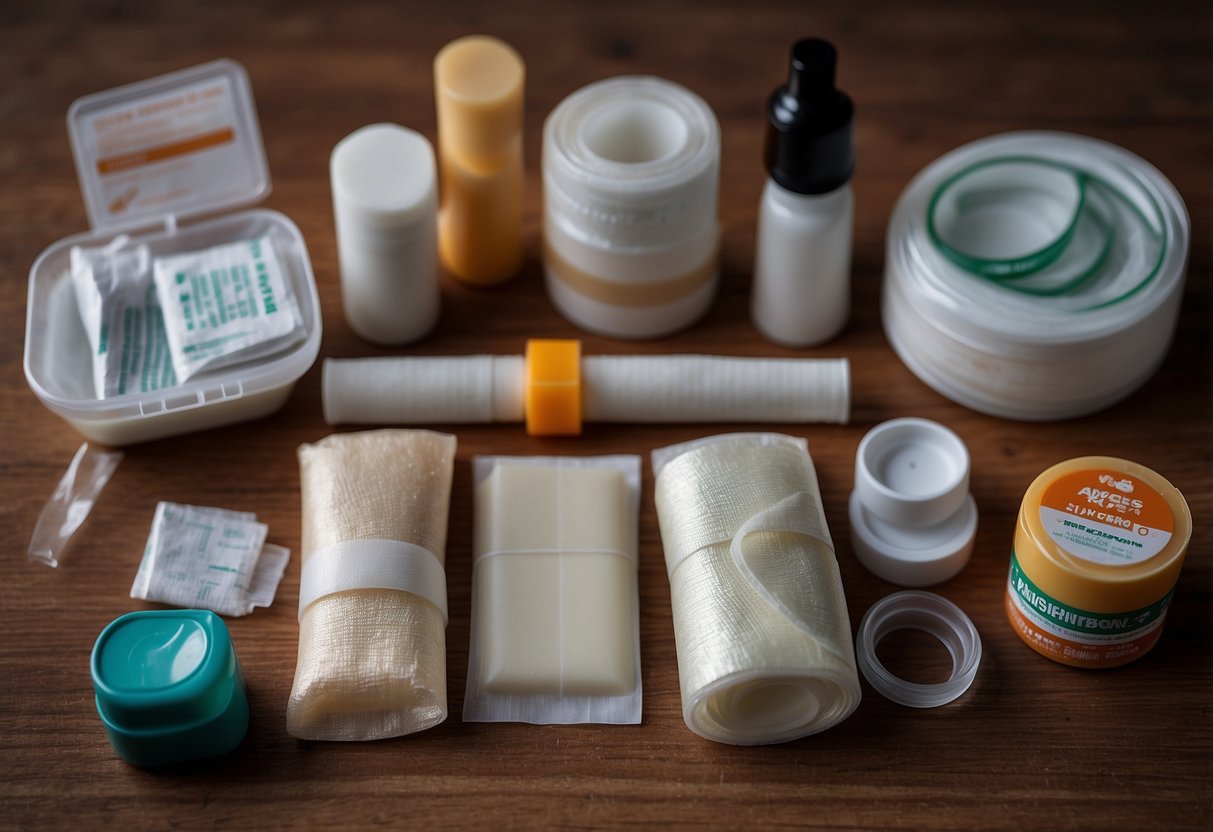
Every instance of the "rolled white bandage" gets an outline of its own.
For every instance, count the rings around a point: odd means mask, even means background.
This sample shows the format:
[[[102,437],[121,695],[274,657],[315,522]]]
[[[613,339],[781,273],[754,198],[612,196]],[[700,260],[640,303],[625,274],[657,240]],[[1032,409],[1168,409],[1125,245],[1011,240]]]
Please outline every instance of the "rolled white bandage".
[[[641,356],[594,356],[581,358],[582,405],[584,421],[651,423],[760,422],[765,423],[848,422],[850,405],[850,376],[848,359],[778,359],[689,355]],[[449,424],[523,421],[525,417],[526,365],[523,356],[479,356],[455,357],[392,357],[325,361],[323,386],[324,414],[328,424]]]
[[[684,720],[692,731],[712,741],[741,745],[783,742],[823,731],[847,718],[859,704],[860,693],[845,598],[814,468],[804,440],[775,434],[730,434],[654,451],[655,501],[669,579]]]
[[[817,422],[845,423],[849,416],[849,365],[847,359],[774,359],[688,355],[665,356],[598,356],[582,359],[583,400],[586,421],[648,423],[759,422],[784,423]]]
[[[326,359],[323,368],[323,406],[325,421],[330,424],[451,424],[523,421],[524,413],[523,397],[525,362],[522,356],[481,356],[395,357],[353,359]]]

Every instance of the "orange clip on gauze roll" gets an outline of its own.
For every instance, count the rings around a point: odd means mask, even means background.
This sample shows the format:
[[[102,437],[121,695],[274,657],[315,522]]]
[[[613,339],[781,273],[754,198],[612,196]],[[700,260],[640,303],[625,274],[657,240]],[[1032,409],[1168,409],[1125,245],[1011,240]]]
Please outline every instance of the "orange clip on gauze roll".
[[[522,146],[524,63],[514,48],[495,38],[477,35],[461,38],[446,45],[435,58],[434,67],[442,190],[442,203],[439,220],[439,249],[445,268],[466,283],[486,285],[505,281],[519,270],[523,256],[522,233],[523,150]]]
[[[580,344],[578,340],[534,339],[528,341],[526,351],[525,392],[525,410],[527,433],[531,435],[577,435],[581,433],[582,418],[581,363]]]

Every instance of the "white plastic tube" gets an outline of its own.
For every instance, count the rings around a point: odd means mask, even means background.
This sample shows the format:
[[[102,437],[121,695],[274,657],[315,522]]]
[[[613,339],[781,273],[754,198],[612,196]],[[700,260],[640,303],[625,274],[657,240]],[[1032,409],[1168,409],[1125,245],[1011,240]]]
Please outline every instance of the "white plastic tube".
[[[437,252],[437,176],[433,150],[427,139],[417,132],[392,124],[374,124],[359,129],[339,142],[331,155],[330,168],[341,275],[342,298],[346,321],[361,338],[378,344],[397,345],[414,341],[426,335],[438,319],[440,300]]]
[[[777,359],[684,355],[667,356],[594,356],[581,359],[584,421],[644,423],[760,422],[768,423],[846,422],[849,418],[850,394],[849,362],[845,359]],[[328,424],[449,424],[524,421],[525,362],[522,356],[477,356],[451,357],[396,357],[325,360],[323,374],[323,405]]]

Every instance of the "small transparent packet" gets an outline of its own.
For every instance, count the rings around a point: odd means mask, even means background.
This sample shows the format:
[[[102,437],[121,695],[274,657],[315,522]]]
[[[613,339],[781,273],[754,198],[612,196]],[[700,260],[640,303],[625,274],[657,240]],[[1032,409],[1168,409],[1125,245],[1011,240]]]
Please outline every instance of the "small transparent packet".
[[[74,534],[88,517],[99,495],[109,481],[123,456],[121,452],[100,450],[85,443],[81,445],[40,514],[27,551],[28,557],[53,568],[59,566],[59,560]]]

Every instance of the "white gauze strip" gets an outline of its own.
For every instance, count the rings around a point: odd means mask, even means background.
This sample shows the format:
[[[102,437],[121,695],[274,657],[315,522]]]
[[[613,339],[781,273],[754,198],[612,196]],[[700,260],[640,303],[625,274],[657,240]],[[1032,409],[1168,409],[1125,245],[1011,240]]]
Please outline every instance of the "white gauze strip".
[[[352,359],[326,359],[323,368],[323,402],[324,418],[328,424],[454,424],[522,421],[524,416],[523,396],[525,361],[522,356],[479,356],[391,357]]]

